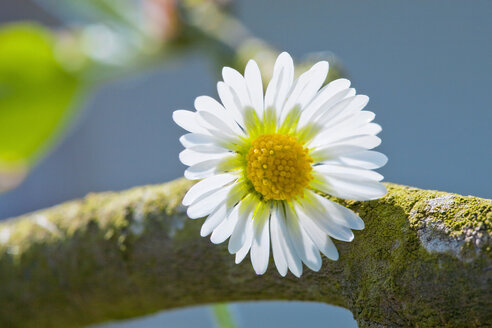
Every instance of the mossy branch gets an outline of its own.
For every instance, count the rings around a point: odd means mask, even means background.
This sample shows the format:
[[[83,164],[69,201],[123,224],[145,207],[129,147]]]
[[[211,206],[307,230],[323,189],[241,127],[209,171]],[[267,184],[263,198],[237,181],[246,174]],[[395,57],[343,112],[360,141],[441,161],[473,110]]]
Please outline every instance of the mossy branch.
[[[492,265],[490,230],[492,226],[492,201],[471,197],[388,184],[389,193],[380,200],[368,202],[343,202],[366,221],[366,230],[356,232],[353,243],[337,242],[341,257],[336,263],[326,259],[320,273],[306,271],[300,280],[291,275],[281,279],[270,260],[270,268],[264,276],[256,276],[248,260],[237,266],[224,245],[214,246],[208,239],[199,237],[200,220],[188,220],[179,202],[190,184],[183,179],[161,185],[140,187],[119,193],[90,194],[86,198],[2,222],[0,228],[0,327],[77,327],[108,320],[135,317],[165,309],[208,303],[253,300],[297,300],[314,301],[337,305],[350,309],[361,327],[475,327],[491,325]]]

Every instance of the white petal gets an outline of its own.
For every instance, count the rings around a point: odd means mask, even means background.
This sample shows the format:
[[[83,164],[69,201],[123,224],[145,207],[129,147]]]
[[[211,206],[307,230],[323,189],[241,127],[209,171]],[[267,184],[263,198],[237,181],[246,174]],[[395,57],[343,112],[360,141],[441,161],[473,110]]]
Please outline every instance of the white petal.
[[[238,97],[241,103],[243,109],[248,106],[252,106],[245,80],[243,76],[239,72],[229,67],[224,67],[222,70],[222,75],[225,83],[228,84]]]
[[[357,130],[357,134],[364,135],[362,134],[372,135],[376,135],[382,131],[382,129],[380,125],[376,123],[371,123],[367,124]]]
[[[369,135],[375,136],[377,134],[381,131],[381,127],[374,123],[363,122],[371,117],[370,116],[374,117],[373,112],[363,111],[355,115],[351,118],[346,120],[340,124],[322,129],[313,139],[309,144],[309,147],[322,147],[326,145],[338,143],[347,139]]]
[[[218,117],[215,115],[205,111],[201,111],[197,113],[203,120],[205,122],[212,128],[217,130],[229,136],[233,137],[238,135],[238,133],[239,133],[243,134],[239,127],[234,127],[234,125],[230,125],[226,123],[223,119]]]
[[[225,159],[220,158],[218,159],[212,159],[200,162],[191,166],[185,170],[184,175],[187,179],[192,180],[196,180],[205,178],[213,175],[218,172],[218,165]]]
[[[254,197],[249,195],[241,202],[241,206],[239,210],[239,217],[238,222],[234,228],[228,244],[228,249],[231,254],[234,254],[239,251],[242,247],[247,237],[246,234],[246,226],[249,221],[253,221],[253,210],[257,204],[257,200],[252,198]]]
[[[280,229],[280,218],[278,213],[278,209],[277,207],[272,211],[271,216],[270,226],[271,236],[272,250],[274,262],[280,275],[284,277],[287,273],[288,265],[286,257],[284,253],[284,247],[285,241],[283,241],[283,235]]]
[[[195,99],[194,105],[197,111],[203,111],[208,112],[219,118],[232,130],[237,134],[242,134],[242,130],[240,129],[230,111],[228,111],[217,101],[211,97],[207,96],[200,96]]]
[[[325,212],[329,215],[332,220],[348,228],[356,230],[360,230],[364,229],[365,225],[363,221],[356,213],[345,207],[317,194],[310,191],[309,198],[314,197],[318,203],[323,207]]]
[[[230,154],[227,149],[214,145],[197,145],[187,148],[187,149],[198,153],[205,154]]]
[[[190,132],[204,134],[208,135],[209,133],[205,128],[200,125],[198,117],[196,112],[189,111],[185,110],[177,110],[173,112],[173,118],[174,122],[184,129]]]
[[[312,187],[328,194],[341,198],[362,201],[378,199],[385,195],[387,191],[385,185],[373,180],[365,180],[367,181],[350,179],[345,177],[338,177],[323,175],[316,173],[313,173],[314,179],[311,183]]]
[[[303,108],[312,100],[326,79],[329,67],[328,62],[322,61],[317,63],[308,71],[302,74],[296,81],[291,92],[288,96],[288,100],[286,101],[281,114],[281,122],[285,117],[287,112],[296,106]]]
[[[365,150],[364,148],[352,145],[337,144],[335,145],[328,145],[323,147],[317,148],[312,152],[310,154],[311,158],[313,159],[314,163],[323,162],[328,160],[335,159],[341,156],[360,152]]]
[[[310,217],[306,216],[302,210],[298,209],[298,206],[296,206],[297,213],[301,224],[312,240],[318,249],[327,257],[332,260],[338,260],[339,256],[338,252],[334,244],[326,233],[320,229],[314,221]]]
[[[233,186],[228,186],[217,190],[202,198],[188,207],[187,212],[188,217],[193,218],[200,218],[208,215],[213,212],[215,208],[223,202],[224,202],[228,194],[232,187]]]
[[[246,183],[240,179],[233,186],[229,194],[228,195],[227,202],[227,206],[229,207],[233,207],[242,199],[250,193],[249,188]]]
[[[375,113],[368,111],[361,111],[356,113],[353,115],[348,117],[343,121],[327,129],[324,129],[321,133],[327,134],[330,133],[334,135],[339,135],[339,139],[343,137],[359,134],[365,134],[361,132],[362,128],[364,127],[375,118]]]
[[[187,148],[199,145],[204,145],[219,144],[217,139],[214,137],[210,135],[201,134],[197,133],[189,133],[180,137],[179,140],[183,146]]]
[[[301,277],[303,269],[301,258],[298,256],[293,243],[287,229],[286,216],[285,212],[283,208],[279,207],[277,212],[279,227],[279,240],[281,243],[282,249],[288,264],[290,271],[297,277]]]
[[[234,174],[224,173],[207,178],[197,183],[190,188],[184,197],[182,203],[183,205],[188,206],[195,202],[196,200],[212,191],[218,189],[231,182],[232,182],[238,178],[238,176]]]
[[[351,88],[341,91],[327,103],[321,107],[315,115],[313,115],[313,120],[319,125],[326,125],[327,123],[346,109],[354,99],[355,96],[355,90]],[[354,95],[348,96],[346,95],[354,93]]]
[[[242,262],[250,250],[252,243],[254,235],[254,220],[248,220],[244,229],[245,229],[245,234],[244,241],[242,246],[237,252],[235,258],[235,263],[238,264]]]
[[[216,160],[219,161],[232,153],[228,152],[216,153],[199,153],[190,149],[186,149],[179,153],[179,158],[182,163],[188,166],[193,166],[206,161]]]
[[[252,104],[255,109],[257,114],[261,120],[263,116],[263,87],[261,73],[257,64],[254,60],[250,60],[246,66],[244,76],[249,93]]]
[[[242,111],[243,113],[243,109],[239,100],[235,94],[229,86],[224,82],[218,82],[217,87],[218,92],[220,99],[227,111],[229,111],[235,121],[241,125],[244,125],[244,121]]]
[[[206,111],[211,113],[217,116],[223,116],[223,114],[227,112],[226,111],[224,107],[218,101],[211,97],[207,96],[200,96],[195,99],[194,106],[197,111]]]
[[[270,244],[269,217],[261,222],[257,222],[254,233],[253,242],[251,248],[250,255],[252,264],[256,274],[261,275],[265,273],[267,269],[269,260]]]
[[[300,200],[299,204],[301,205],[300,211],[301,210],[308,216],[326,233],[330,236],[336,239],[344,241],[352,241],[354,236],[352,231],[348,228],[343,226],[336,222],[331,218],[330,213],[326,213],[324,208],[314,197],[310,197],[309,202],[305,199]],[[309,191],[306,191],[306,196],[309,196]]]
[[[375,116],[376,116],[375,113],[374,113],[370,111],[364,110],[362,111],[361,111],[351,119],[351,124],[359,127],[374,120]]]
[[[332,144],[351,137],[367,135],[374,135],[380,132],[375,126],[371,126],[369,123],[375,116],[374,112],[366,111],[362,111],[346,117],[343,120],[333,126],[325,126],[318,134],[310,144],[312,147],[327,144]]]
[[[375,169],[379,168],[383,166],[387,163],[388,159],[385,155],[379,152],[373,151],[361,151],[363,152],[354,153],[349,155],[345,155],[340,158],[340,161],[345,164],[351,166],[358,167],[366,169]]]
[[[229,213],[227,205],[225,201],[224,201],[216,207],[214,211],[209,215],[203,224],[201,228],[200,234],[203,238],[204,237],[210,234],[219,224],[225,220]]]
[[[310,269],[314,271],[318,271],[321,267],[322,262],[318,248],[314,244],[303,228],[299,223],[299,219],[296,213],[287,205],[286,206],[287,228],[289,232],[291,239],[296,250],[297,254],[302,260]]]
[[[342,144],[347,145],[352,145],[360,147],[366,149],[372,149],[380,145],[382,140],[378,137],[373,135],[355,135],[339,140],[337,140],[336,143],[332,143],[332,145]]]
[[[268,219],[270,215],[270,204],[261,202],[258,202],[258,200],[254,199],[254,203],[257,203],[257,205],[253,212],[254,214],[251,219],[247,221],[244,228],[245,232],[244,240],[241,247],[236,254],[236,264],[240,263],[245,257],[251,248],[254,235],[254,227],[256,222],[261,222]]]
[[[364,95],[356,95],[345,99],[341,101],[320,116],[318,124],[326,126],[333,126],[339,123],[348,117],[362,110],[368,102],[369,98]]]
[[[221,222],[213,231],[210,239],[211,239],[212,243],[217,244],[224,242],[226,239],[230,237],[238,221],[239,217],[239,210],[240,204],[236,205],[224,221]]]
[[[324,164],[320,165],[313,166],[315,172],[319,172],[325,177],[330,177],[341,178],[349,180],[358,181],[365,181],[369,180],[376,181],[381,181],[383,178],[383,176],[375,171],[350,167],[344,165],[328,164]]]
[[[265,95],[265,109],[272,107],[276,109],[278,113],[279,113],[290,89],[291,88],[294,76],[294,65],[291,56],[287,53],[283,52],[278,57],[274,66],[272,78],[267,87]]]
[[[326,104],[335,103],[333,100],[336,94],[341,95],[343,94],[339,92],[346,90],[350,87],[350,81],[346,79],[341,78],[330,82],[324,87],[320,91],[306,107],[303,111],[300,119],[299,124],[303,126],[305,122],[311,120],[314,114],[318,115],[320,108]],[[339,98],[339,100],[343,99],[343,96]]]
[[[344,100],[354,96],[356,92],[354,88],[349,88],[340,90],[315,110],[309,104],[307,110],[302,112],[299,122],[299,128],[303,128],[311,122],[315,122],[318,124],[319,118],[328,115],[337,108],[335,106]]]
[[[365,95],[357,95],[352,98],[352,100],[349,105],[338,115],[330,120],[329,125],[335,125],[345,121],[345,120],[354,118],[358,113],[360,116],[360,113],[367,104],[369,100],[369,97]],[[370,115],[371,112],[365,112]],[[371,120],[374,118],[372,116]]]
[[[241,248],[246,239],[246,230],[245,228],[248,222],[248,221],[252,221],[252,213],[247,213],[250,215],[240,215],[238,221],[238,222],[234,228],[229,240],[228,246],[228,250],[230,254],[234,254],[238,252]]]

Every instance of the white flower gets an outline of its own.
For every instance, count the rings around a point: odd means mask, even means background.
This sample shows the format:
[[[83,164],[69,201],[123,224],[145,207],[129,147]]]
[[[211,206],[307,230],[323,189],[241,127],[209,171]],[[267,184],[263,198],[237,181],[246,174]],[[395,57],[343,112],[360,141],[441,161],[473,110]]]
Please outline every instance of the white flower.
[[[354,212],[321,196],[320,192],[342,198],[362,201],[380,198],[386,193],[386,188],[380,182],[384,176],[371,170],[384,166],[388,159],[381,153],[369,150],[379,145],[381,141],[376,135],[382,130],[379,124],[371,123],[375,115],[369,111],[362,111],[368,101],[368,96],[357,95],[347,79],[337,79],[322,88],[328,72],[328,62],[320,61],[294,81],[294,66],[291,56],[285,52],[280,54],[275,64],[272,78],[264,95],[260,71],[254,59],[248,62],[243,76],[235,70],[227,67],[222,70],[223,80],[217,86],[221,103],[208,96],[201,96],[195,99],[195,111],[178,110],[173,113],[174,122],[189,132],[179,139],[186,149],[180,153],[180,161],[189,167],[183,175],[190,180],[201,180],[190,189],[183,200],[188,216],[193,219],[207,217],[201,229],[201,236],[211,235],[211,241],[217,244],[229,239],[228,248],[239,264],[249,252],[256,274],[265,274],[268,265],[271,245],[275,266],[283,277],[289,270],[298,277],[302,274],[303,264],[317,272],[322,264],[320,252],[330,259],[338,260],[338,252],[331,238],[349,242],[355,237],[351,229],[364,229],[364,222]]]

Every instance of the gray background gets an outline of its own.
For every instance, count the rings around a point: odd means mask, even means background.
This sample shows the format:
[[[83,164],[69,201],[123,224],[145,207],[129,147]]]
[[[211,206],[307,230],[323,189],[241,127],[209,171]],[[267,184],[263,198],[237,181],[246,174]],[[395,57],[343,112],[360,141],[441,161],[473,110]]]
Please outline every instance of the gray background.
[[[427,188],[491,198],[492,141],[490,88],[492,84],[492,1],[395,1],[323,1],[249,0],[238,2],[239,17],[253,33],[295,56],[302,56],[309,52],[331,50],[341,58],[358,92],[370,95],[369,109],[377,114],[376,121],[383,126],[381,151],[389,155],[389,163],[380,171],[387,181]],[[0,219],[22,214],[95,191],[116,190],[149,183],[159,183],[181,176],[184,168],[178,161],[179,146],[178,137],[183,132],[171,122],[171,111],[180,108],[192,108],[194,97],[204,94],[215,96],[216,72],[210,62],[198,52],[170,65],[116,82],[97,90],[85,104],[83,112],[66,137],[31,174],[23,185],[10,193],[0,196]],[[281,303],[234,305],[243,327],[285,327],[310,326],[355,327],[349,311],[317,304]],[[205,307],[161,314],[140,322],[144,326],[189,327],[212,326],[211,318]],[[4,22],[26,18],[35,18],[51,24],[50,17],[24,0],[0,4],[0,20]],[[114,327],[138,327],[133,321]]]

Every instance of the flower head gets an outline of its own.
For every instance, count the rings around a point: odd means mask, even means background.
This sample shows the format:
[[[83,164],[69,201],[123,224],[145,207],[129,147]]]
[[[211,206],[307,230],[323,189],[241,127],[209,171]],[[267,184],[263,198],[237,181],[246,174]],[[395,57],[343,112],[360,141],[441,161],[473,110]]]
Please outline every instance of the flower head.
[[[244,75],[226,66],[222,72],[224,81],[218,82],[218,92],[221,102],[207,96],[201,96],[195,99],[195,111],[178,110],[173,113],[174,122],[189,132],[179,139],[186,149],[180,153],[180,160],[189,167],[185,172],[186,179],[202,180],[189,189],[183,200],[188,216],[193,219],[207,217],[201,228],[201,236],[211,235],[211,242],[218,244],[229,239],[228,248],[239,264],[249,253],[256,274],[264,274],[268,265],[271,245],[274,262],[280,275],[285,276],[289,270],[298,277],[302,274],[302,262],[313,271],[319,270],[322,263],[320,252],[330,259],[338,260],[338,252],[331,238],[350,242],[354,237],[352,229],[364,229],[364,223],[359,216],[350,210],[319,195],[323,193],[342,198],[362,201],[381,198],[387,191],[380,182],[383,177],[372,170],[385,165],[387,159],[383,154],[369,150],[381,144],[377,135],[381,130],[380,126],[371,122],[375,115],[371,112],[362,110],[368,102],[368,96],[357,95],[347,79],[339,79],[331,82],[322,88],[328,72],[328,62],[320,61],[294,81],[294,65],[289,53],[280,54],[275,64],[272,78],[264,92],[260,71],[254,59],[248,62]]]

